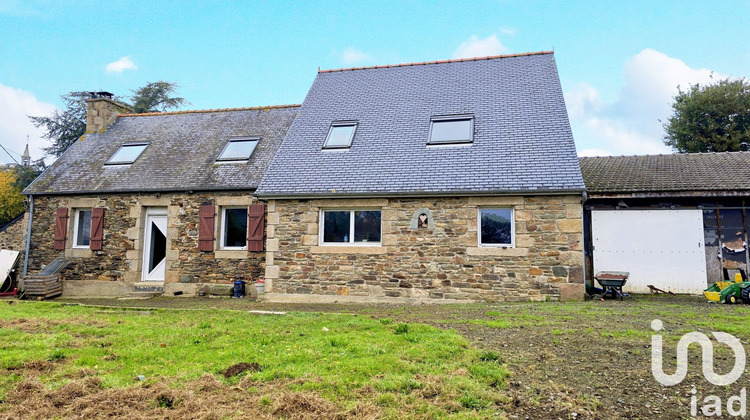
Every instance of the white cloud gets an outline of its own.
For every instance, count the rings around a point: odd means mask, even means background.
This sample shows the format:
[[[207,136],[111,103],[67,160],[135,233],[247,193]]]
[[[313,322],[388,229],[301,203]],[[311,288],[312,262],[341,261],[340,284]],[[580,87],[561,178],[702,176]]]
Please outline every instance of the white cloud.
[[[49,116],[56,109],[54,105],[38,101],[32,93],[0,84],[0,109],[4,110],[0,114],[0,142],[6,148],[20,154],[24,151],[27,135],[29,136],[29,147],[32,160],[42,159],[44,153],[41,149],[49,146],[48,141],[42,138],[43,131],[33,125],[27,116]],[[4,151],[0,150],[0,162],[9,163],[13,161]],[[13,154],[14,158],[20,162],[20,156]]]
[[[652,49],[645,49],[627,61],[623,69],[625,83],[619,91],[615,100],[610,103],[603,103],[599,91],[588,84],[580,83],[564,94],[577,145],[581,149],[579,153],[620,154],[624,155],[670,153],[671,149],[663,144],[663,123],[671,114],[671,104],[679,85],[684,89],[690,84],[711,82],[712,71],[705,69],[693,69],[679,59],[673,58]],[[715,73],[714,78],[724,77]]]
[[[453,52],[452,59],[481,57],[498,55],[508,53],[509,49],[502,44],[495,34],[483,39],[479,39],[476,35],[472,35],[468,40],[460,44],[457,49]]]
[[[126,70],[133,70],[138,69],[136,65],[129,56],[124,56],[118,60],[107,64],[105,68],[106,72],[111,73],[121,73]]]
[[[513,28],[509,27],[501,27],[499,30],[500,33],[504,35],[508,35],[511,36],[515,35],[518,33],[518,29]]]
[[[371,61],[375,59],[370,55],[351,47],[345,49],[341,55],[341,59],[344,63],[349,64],[354,64]]]

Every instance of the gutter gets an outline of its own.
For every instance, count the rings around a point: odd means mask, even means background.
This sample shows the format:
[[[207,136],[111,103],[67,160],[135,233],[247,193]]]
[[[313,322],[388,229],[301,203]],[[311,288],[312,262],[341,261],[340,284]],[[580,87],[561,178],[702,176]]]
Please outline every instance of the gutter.
[[[24,265],[23,269],[22,278],[25,278],[27,274],[28,263],[30,246],[30,241],[32,230],[32,226],[34,210],[34,196],[29,194],[30,201],[29,218],[26,239],[26,243],[24,261]]]
[[[90,195],[113,194],[122,194],[127,193],[131,194],[144,193],[183,193],[190,194],[206,192],[206,193],[215,192],[234,192],[255,191],[254,187],[240,188],[222,188],[210,189],[184,187],[180,188],[149,188],[131,189],[109,190],[73,190],[65,191],[43,192],[25,192],[30,196],[49,196],[72,195]]]
[[[367,193],[353,193],[339,194],[333,193],[301,194],[297,195],[289,194],[257,194],[256,197],[261,200],[282,200],[313,199],[350,198],[382,198],[405,197],[484,197],[500,196],[531,195],[537,196],[556,195],[569,195],[586,194],[584,189],[577,189],[575,190],[524,190],[484,192],[447,191],[443,192],[389,192]]]

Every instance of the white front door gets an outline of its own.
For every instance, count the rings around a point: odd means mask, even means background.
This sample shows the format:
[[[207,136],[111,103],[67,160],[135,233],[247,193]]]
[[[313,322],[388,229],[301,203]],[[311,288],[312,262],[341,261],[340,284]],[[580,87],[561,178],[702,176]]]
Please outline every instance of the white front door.
[[[144,233],[143,260],[143,281],[164,281],[166,264],[167,236],[167,220],[166,209],[149,209],[146,214]]]

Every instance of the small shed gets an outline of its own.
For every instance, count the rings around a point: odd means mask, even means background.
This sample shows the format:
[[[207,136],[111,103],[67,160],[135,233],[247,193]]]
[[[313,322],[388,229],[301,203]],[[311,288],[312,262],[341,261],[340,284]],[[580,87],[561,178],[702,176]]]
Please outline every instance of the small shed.
[[[579,158],[588,196],[584,209],[584,229],[587,278],[593,280],[593,274],[602,270],[629,271],[630,275],[625,292],[648,292],[648,284],[677,293],[699,293],[710,284],[741,271],[747,273],[750,256],[747,245],[750,203],[750,152],[713,153]]]

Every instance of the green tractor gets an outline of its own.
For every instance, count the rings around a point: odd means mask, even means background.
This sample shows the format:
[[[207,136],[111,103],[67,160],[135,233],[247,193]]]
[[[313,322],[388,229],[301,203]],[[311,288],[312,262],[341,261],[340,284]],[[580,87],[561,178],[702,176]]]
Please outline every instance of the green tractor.
[[[750,283],[745,275],[744,270],[740,270],[740,273],[735,274],[735,282],[727,281],[717,282],[702,292],[708,301],[720,303],[722,302],[732,304],[742,301],[743,303],[750,304]],[[725,279],[728,280],[728,275],[725,268]]]

